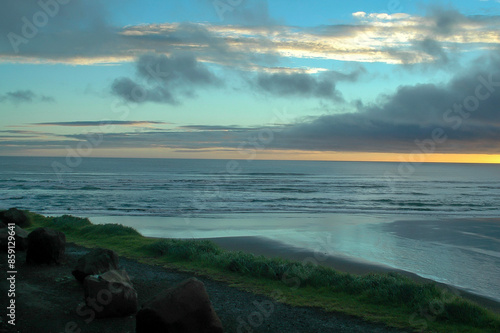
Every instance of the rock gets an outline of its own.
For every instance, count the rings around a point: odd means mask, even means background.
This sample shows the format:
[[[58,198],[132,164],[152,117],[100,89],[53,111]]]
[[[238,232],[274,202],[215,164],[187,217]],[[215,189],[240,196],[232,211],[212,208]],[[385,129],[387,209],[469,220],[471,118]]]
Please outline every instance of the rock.
[[[186,332],[219,333],[223,332],[222,324],[214,310],[203,283],[195,278],[190,278],[173,287],[166,290],[146,302],[136,316],[136,333],[170,332],[175,333]]]
[[[7,225],[0,221],[0,229],[6,228],[7,226]]]
[[[37,228],[30,233],[28,237],[28,248],[26,258],[26,262],[29,264],[53,264],[51,263],[59,264],[64,256],[66,240],[64,233],[48,228]]]
[[[0,220],[4,223],[6,224],[13,223],[20,226],[21,228],[25,228],[31,225],[28,217],[26,213],[23,211],[19,210],[16,208],[10,208],[9,210],[1,211],[0,214]]]
[[[104,273],[111,270],[117,270],[119,261],[118,255],[113,251],[108,249],[96,248],[84,256],[79,259],[75,268],[72,272],[73,276],[82,284],[86,276],[91,275],[96,275]]]
[[[121,317],[134,314],[137,310],[137,293],[133,287],[129,277],[125,270],[110,270],[101,275],[90,275],[85,278],[84,283],[85,302],[88,307],[94,310],[96,318],[115,317]]]
[[[14,240],[15,238],[15,247],[14,247],[16,251],[25,251],[28,246],[28,232],[23,229],[17,225],[14,228],[15,235]],[[8,247],[8,241],[9,233],[11,229],[7,227],[0,229],[0,250],[7,251]]]

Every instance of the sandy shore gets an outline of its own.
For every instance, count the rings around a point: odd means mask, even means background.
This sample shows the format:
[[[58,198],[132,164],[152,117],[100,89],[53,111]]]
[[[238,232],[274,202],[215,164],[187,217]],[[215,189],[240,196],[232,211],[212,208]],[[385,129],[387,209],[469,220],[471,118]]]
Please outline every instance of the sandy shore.
[[[334,267],[336,270],[357,274],[364,274],[372,272],[382,272],[397,271],[387,266],[378,265],[367,262],[355,261],[351,259],[334,256],[301,248],[291,246],[285,243],[261,237],[231,237],[209,238],[210,240],[227,250],[234,251],[242,251],[269,257],[277,257],[304,262],[305,261],[317,264]]]
[[[384,271],[378,264],[414,273],[426,278],[458,287],[462,289],[500,302],[500,219],[459,218],[455,217],[444,218],[419,216],[331,214],[322,215],[310,214],[305,215],[275,214],[231,214],[220,216],[205,216],[185,218],[179,217],[163,217],[133,216],[90,218],[93,223],[120,223],[134,228],[146,237],[193,239],[221,238],[218,242],[227,248],[235,250],[244,250],[258,254],[273,255],[300,260],[311,256],[326,265],[330,265],[342,270],[357,273]],[[316,249],[336,257],[313,255]],[[371,266],[358,265],[359,260],[366,260],[365,264],[376,264]],[[352,263],[352,258],[357,259],[356,264]]]
[[[117,223],[133,227],[146,237],[190,239],[211,239],[227,250],[241,250],[259,255],[274,256],[301,261],[308,260],[346,272],[360,274],[396,271],[418,281],[427,281],[431,280],[461,288],[456,292],[500,313],[500,298],[498,278],[500,271],[500,253],[497,245],[500,240],[500,218],[483,219],[475,218],[432,218],[386,215],[381,216],[338,214],[297,216],[285,214],[238,214],[220,217],[189,217],[109,216],[91,217],[91,221],[98,224]],[[315,253],[317,246],[325,253]]]
[[[402,270],[395,269],[391,267],[367,262],[357,261],[347,258],[330,255],[292,246],[281,242],[261,237],[229,237],[207,238],[220,246],[224,249],[232,251],[242,251],[268,257],[277,257],[304,262],[308,262],[331,267],[339,271],[356,274],[397,272],[409,277],[418,282],[435,282],[413,273]],[[440,285],[449,289],[463,297],[477,303],[500,314],[500,302],[448,285],[436,282]]]

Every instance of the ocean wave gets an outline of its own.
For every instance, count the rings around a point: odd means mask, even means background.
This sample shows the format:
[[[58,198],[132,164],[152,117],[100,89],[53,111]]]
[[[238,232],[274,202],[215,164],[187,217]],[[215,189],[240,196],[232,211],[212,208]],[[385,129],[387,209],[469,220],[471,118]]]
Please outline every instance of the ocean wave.
[[[101,188],[96,186],[88,185],[86,186],[82,186],[84,187],[79,188],[79,190],[84,190],[88,191],[97,190],[101,190]]]
[[[318,192],[318,190],[310,189],[290,188],[265,188],[263,189],[259,189],[260,191],[265,192],[288,193],[314,193]]]
[[[237,175],[254,176],[308,176],[308,174],[300,173],[286,173],[268,172],[254,172],[252,173],[240,173]]]
[[[292,163],[288,167],[271,172],[273,164],[234,175],[207,173],[204,163],[196,165],[189,161],[188,168],[184,167],[178,170],[152,169],[148,172],[123,170],[121,164],[110,161],[103,172],[95,173],[96,167],[89,171],[81,170],[77,173],[66,174],[63,182],[56,181],[54,174],[15,172],[11,170],[0,174],[1,205],[11,207],[16,206],[56,214],[61,211],[81,214],[177,216],[188,214],[261,213],[286,212],[316,214],[330,213],[435,214],[460,214],[478,216],[500,216],[500,182],[487,182],[482,172],[476,172],[471,176],[467,168],[467,178],[457,176],[455,180],[440,179],[439,175],[430,174],[419,178],[406,178],[391,185],[383,178],[383,174],[369,166],[359,173],[354,167],[352,172],[343,167],[342,172],[321,168],[321,171],[308,172],[304,166],[298,167]],[[357,169],[364,164],[355,164]]]

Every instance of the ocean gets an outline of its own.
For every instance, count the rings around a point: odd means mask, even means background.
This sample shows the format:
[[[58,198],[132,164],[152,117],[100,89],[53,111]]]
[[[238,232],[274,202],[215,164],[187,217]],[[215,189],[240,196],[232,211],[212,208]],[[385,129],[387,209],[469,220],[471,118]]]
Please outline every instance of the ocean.
[[[78,163],[60,158],[0,157],[0,206],[28,209],[45,214],[64,214],[69,213],[81,216],[122,215],[177,216],[200,216],[232,213],[285,213],[308,214],[340,213],[351,214],[395,214],[474,217],[500,217],[500,165],[458,164],[422,164],[414,167],[414,173],[399,173],[401,163],[289,161],[245,161],[160,159],[121,159],[93,158],[83,159]]]
[[[95,223],[120,223],[134,227],[146,236],[188,238],[255,236],[310,250],[320,249],[322,253],[398,268],[484,296],[500,302],[500,165],[426,163],[422,164],[351,162],[227,160],[131,159],[92,158],[76,159],[44,157],[0,157],[0,209],[16,207],[47,215],[69,214],[89,218]]]

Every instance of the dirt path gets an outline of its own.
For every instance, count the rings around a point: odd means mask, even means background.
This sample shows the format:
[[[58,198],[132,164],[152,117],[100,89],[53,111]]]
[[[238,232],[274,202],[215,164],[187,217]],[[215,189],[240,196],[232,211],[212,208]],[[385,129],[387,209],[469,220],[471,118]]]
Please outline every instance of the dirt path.
[[[17,257],[18,267],[16,286],[16,297],[17,309],[16,326],[6,325],[5,310],[0,314],[3,320],[0,332],[45,333],[77,332],[108,333],[135,332],[135,317],[100,319],[90,320],[90,314],[79,315],[77,310],[83,302],[83,289],[70,273],[78,258],[89,251],[84,247],[68,244],[66,250],[66,262],[59,266],[44,266],[34,267],[24,265],[24,253],[19,253]],[[285,332],[289,333],[304,332],[372,332],[377,333],[402,331],[371,324],[343,315],[328,313],[314,308],[300,307],[293,307],[273,302],[268,298],[239,290],[226,284],[201,277],[196,277],[204,282],[214,307],[222,322],[226,332],[270,332],[274,333]],[[192,275],[143,264],[121,257],[120,264],[129,274],[139,295],[139,304],[161,291],[187,278]],[[7,279],[2,278],[0,285],[2,309],[5,309]],[[1,271],[6,273],[6,258],[3,254],[0,266]]]

